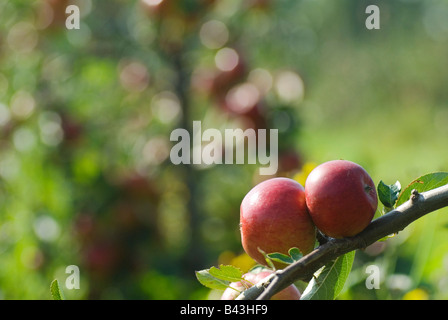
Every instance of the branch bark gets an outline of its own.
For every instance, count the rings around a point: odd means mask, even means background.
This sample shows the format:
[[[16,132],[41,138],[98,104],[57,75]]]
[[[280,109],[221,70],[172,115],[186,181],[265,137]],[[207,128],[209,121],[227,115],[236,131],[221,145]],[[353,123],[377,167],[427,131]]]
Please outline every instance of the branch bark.
[[[250,300],[254,299],[263,300],[269,299],[276,293],[287,287],[294,282],[298,280],[308,281],[316,271],[327,263],[344,254],[357,249],[362,249],[379,240],[387,236],[401,231],[414,221],[429,213],[448,206],[448,185],[445,185],[429,191],[419,193],[414,189],[409,200],[390,212],[372,221],[368,227],[356,236],[348,238],[338,239],[332,239],[318,247],[313,251],[299,260],[282,270],[278,270],[273,276],[266,279],[242,293],[236,300]]]

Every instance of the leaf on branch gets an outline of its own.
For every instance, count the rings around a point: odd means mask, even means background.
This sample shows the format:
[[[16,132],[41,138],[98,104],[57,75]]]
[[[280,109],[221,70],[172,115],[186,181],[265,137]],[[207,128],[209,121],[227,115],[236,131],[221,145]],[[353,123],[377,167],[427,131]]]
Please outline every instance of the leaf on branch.
[[[294,261],[296,261],[300,260],[303,256],[303,255],[299,249],[295,247],[293,248],[291,248],[288,253],[289,253],[289,254]]]
[[[52,296],[54,300],[65,300],[65,297],[61,288],[60,289],[59,281],[56,279],[52,281],[50,285],[50,291]]]
[[[273,262],[277,262],[282,263],[288,265],[294,262],[294,260],[288,255],[276,252],[277,253],[273,253],[267,254],[267,258],[271,260]]]
[[[229,287],[230,283],[239,281],[243,280],[242,276],[243,276],[242,272],[239,268],[229,265],[220,265],[220,268],[213,267],[209,269],[205,269],[200,271],[196,271],[196,277],[199,282],[206,287],[211,289],[224,290]]]
[[[415,188],[419,193],[431,190],[447,184],[448,184],[448,172],[435,172],[433,173],[426,174],[412,181],[400,194],[396,203],[396,207],[397,207],[410,199],[412,192]]]
[[[341,292],[351,270],[355,255],[355,251],[352,251],[337,258],[320,269],[315,273],[313,278],[309,283],[302,295],[301,300],[334,300],[339,294]]]
[[[277,262],[282,263],[288,265],[293,263],[296,261],[300,260],[303,256],[303,255],[298,248],[294,247],[294,248],[289,249],[288,254],[279,253],[279,252],[272,253],[266,254],[265,258],[270,260],[273,262]]]
[[[386,211],[390,211],[394,206],[396,202],[401,191],[401,185],[399,181],[392,185],[388,185],[386,184],[381,180],[378,185],[377,187],[378,195],[379,199],[386,209]]]

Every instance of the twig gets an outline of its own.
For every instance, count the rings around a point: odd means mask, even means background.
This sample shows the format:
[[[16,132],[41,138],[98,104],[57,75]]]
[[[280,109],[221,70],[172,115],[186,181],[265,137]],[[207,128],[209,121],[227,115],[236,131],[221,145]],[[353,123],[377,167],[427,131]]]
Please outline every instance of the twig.
[[[448,184],[426,192],[419,193],[415,190],[413,190],[410,200],[384,215],[372,221],[368,227],[356,236],[348,238],[338,239],[331,239],[318,247],[313,251],[284,269],[276,271],[275,275],[248,289],[236,299],[243,300],[256,299],[261,300],[265,300],[269,299],[276,293],[287,287],[294,282],[298,280],[303,280],[308,281],[317,270],[328,262],[344,254],[357,249],[361,249],[391,234],[397,233],[405,228],[414,221],[429,213],[448,206]]]

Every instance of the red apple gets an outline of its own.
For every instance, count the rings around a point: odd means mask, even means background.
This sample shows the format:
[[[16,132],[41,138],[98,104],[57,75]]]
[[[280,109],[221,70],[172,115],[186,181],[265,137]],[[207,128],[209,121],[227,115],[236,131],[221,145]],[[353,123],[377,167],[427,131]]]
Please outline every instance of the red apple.
[[[324,163],[316,167],[309,175],[305,184],[305,189],[306,201],[310,215],[314,223],[319,230],[328,236],[336,238],[340,238],[354,236],[363,230],[372,220],[377,208],[378,200],[375,186],[371,178],[364,168],[354,162],[343,160],[332,160]]]
[[[267,264],[264,257],[259,250],[260,249],[267,253],[271,253],[278,252],[287,254],[290,248],[297,247],[303,254],[307,254],[313,250],[315,243],[315,228],[308,213],[305,201],[305,195],[303,186],[291,179],[287,178],[273,178],[264,181],[255,186],[245,197],[242,202],[240,210],[240,226],[242,245],[247,254],[259,263],[265,265]]]
[[[257,273],[251,272],[247,273],[243,276],[246,281],[242,282],[234,282],[229,285],[233,288],[227,288],[221,296],[221,300],[235,300],[239,295],[243,291],[249,288],[253,285],[259,282],[264,279],[268,276],[274,272],[270,270],[264,270]],[[301,296],[300,292],[294,284],[291,284],[290,286],[284,289],[276,294],[272,296],[271,300],[299,300]]]

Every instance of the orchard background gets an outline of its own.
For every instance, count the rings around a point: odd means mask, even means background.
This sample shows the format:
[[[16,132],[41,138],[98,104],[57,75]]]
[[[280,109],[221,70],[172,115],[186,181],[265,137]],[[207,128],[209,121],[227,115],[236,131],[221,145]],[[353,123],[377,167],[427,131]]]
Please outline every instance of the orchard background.
[[[244,195],[261,179],[256,165],[176,166],[170,162],[170,133],[176,128],[190,126],[194,119],[211,128],[279,128],[279,175],[297,179],[301,184],[312,166],[328,160],[341,158],[360,163],[375,180],[392,184],[399,180],[403,186],[425,173],[445,170],[448,166],[448,59],[448,2],[440,0],[429,1],[287,0],[232,0],[172,1],[156,10],[148,4],[155,1],[127,1],[3,0],[0,9],[0,299],[50,299],[49,285],[54,278],[65,284],[67,265],[78,265],[80,272],[80,289],[64,290],[68,299],[206,299],[220,296],[197,283],[194,271],[218,264],[232,264],[246,270],[254,263],[242,252],[238,227],[239,206]],[[448,215],[445,209],[420,219],[394,237],[356,253],[355,263],[339,299],[448,299]],[[381,9],[381,30],[367,30],[365,8],[374,3]],[[381,289],[366,289],[366,266],[374,264],[381,268]],[[67,30],[65,8],[71,3],[80,7],[80,29]]]

